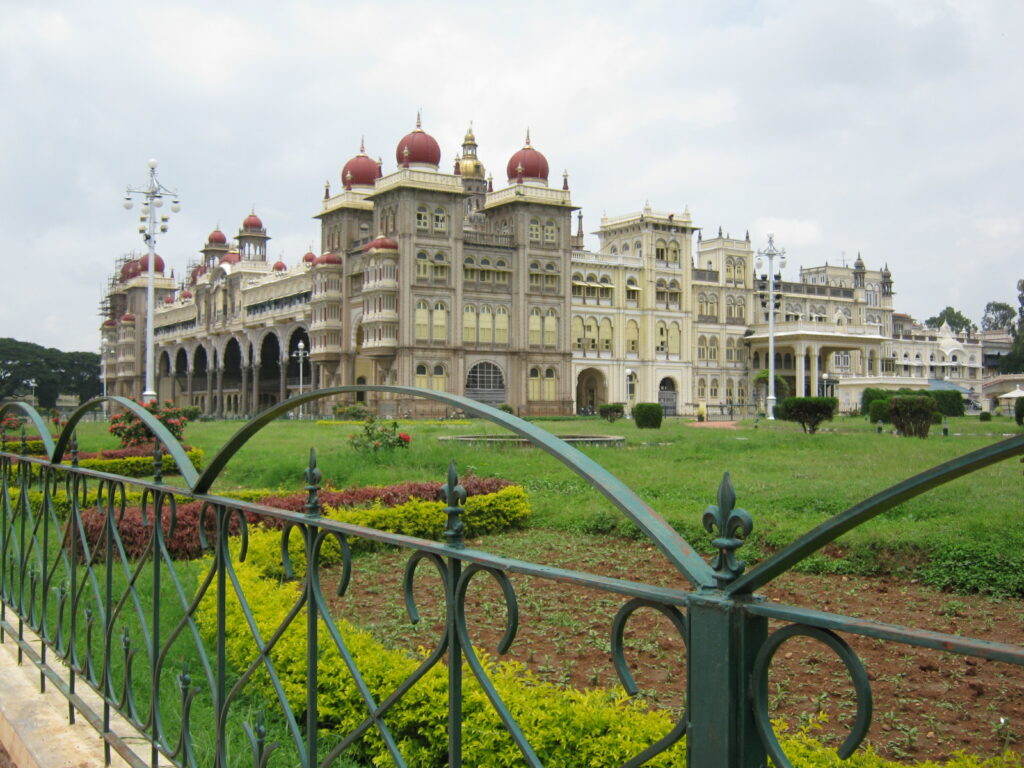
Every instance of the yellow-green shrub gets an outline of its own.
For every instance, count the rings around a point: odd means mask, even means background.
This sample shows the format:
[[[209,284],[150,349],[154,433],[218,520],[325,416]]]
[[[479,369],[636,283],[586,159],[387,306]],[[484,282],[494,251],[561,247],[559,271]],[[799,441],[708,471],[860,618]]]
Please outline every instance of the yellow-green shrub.
[[[545,766],[553,768],[617,766],[666,734],[672,724],[670,715],[608,691],[566,689],[542,681],[517,662],[496,662],[482,654],[481,660],[495,686]],[[383,717],[410,767],[432,768],[445,762],[447,743],[447,669],[438,663]],[[523,765],[523,759],[467,665],[463,668],[463,764],[502,768]],[[251,546],[247,561],[233,566],[264,641],[274,633],[300,598],[300,584],[267,577],[279,571],[278,549]],[[366,707],[323,621],[318,623],[318,707],[322,727],[344,734],[355,728],[366,717]],[[426,656],[423,650],[417,657],[382,646],[368,633],[340,618],[335,623],[365,682],[378,704],[400,685]],[[298,715],[304,710],[306,673],[306,613],[299,611],[270,654],[289,703]],[[844,763],[805,729],[790,735],[779,725],[781,745],[794,766],[802,768],[905,768],[882,758],[869,749],[859,751]],[[233,590],[228,591],[225,622],[227,659],[238,674],[256,659],[255,643]],[[351,756],[382,766],[393,764],[377,731],[372,728],[351,749]],[[985,759],[959,753],[944,768],[1023,768],[1020,756],[1009,751],[1003,756]],[[216,633],[215,596],[210,592],[200,604],[196,618],[204,637],[210,642]],[[264,701],[275,699],[266,669],[262,669],[248,682],[248,695]],[[685,739],[646,765],[675,766],[685,765]],[[939,768],[939,764],[927,760],[917,768]],[[266,532],[267,542],[277,532]]]

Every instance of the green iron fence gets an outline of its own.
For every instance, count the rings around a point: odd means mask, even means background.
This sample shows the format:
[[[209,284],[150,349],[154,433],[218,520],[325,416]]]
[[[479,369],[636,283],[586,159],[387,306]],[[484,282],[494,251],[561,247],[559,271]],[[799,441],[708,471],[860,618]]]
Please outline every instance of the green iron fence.
[[[863,663],[839,632],[1022,665],[1023,648],[762,601],[756,591],[844,533],[913,496],[1024,451],[1024,436],[1007,439],[918,474],[840,513],[748,571],[735,555],[754,525],[751,515],[738,507],[728,472],[702,519],[718,552],[709,565],[663,518],[589,457],[535,426],[483,404],[454,395],[403,387],[339,387],[306,393],[263,412],[243,426],[200,474],[192,467],[181,445],[145,409],[122,397],[108,399],[143,419],[178,466],[182,487],[164,483],[157,455],[151,482],[78,467],[75,424],[103,401],[94,400],[73,413],[56,442],[31,406],[11,403],[0,409],[25,414],[44,441],[47,458],[28,457],[16,440],[0,444],[0,635],[17,641],[19,655],[39,667],[41,686],[54,685],[69,699],[69,718],[82,714],[101,733],[106,745],[137,767],[169,760],[179,766],[273,765],[276,744],[269,743],[263,714],[241,704],[258,677],[273,694],[267,706],[294,758],[289,763],[306,767],[336,765],[355,742],[372,730],[396,766],[411,764],[388,719],[435,666],[447,675],[447,765],[463,766],[463,674],[470,670],[527,766],[544,764],[488,673],[467,628],[466,599],[470,581],[483,572],[497,582],[504,599],[507,625],[499,650],[504,653],[515,641],[519,610],[512,574],[583,586],[619,597],[621,604],[609,627],[612,662],[628,694],[637,693],[622,643],[626,626],[639,609],[653,610],[668,618],[686,647],[686,708],[669,732],[620,765],[641,766],[686,736],[688,765],[761,768],[769,755],[779,768],[789,765],[769,721],[768,667],[781,644],[795,635],[810,637],[834,651],[850,674],[856,697],[856,719],[838,754],[845,759],[862,743],[872,720],[872,694]],[[309,401],[359,390],[427,397],[500,425],[550,454],[584,479],[636,525],[692,588],[672,589],[491,555],[464,546],[461,515],[466,496],[452,462],[441,490],[448,522],[441,543],[341,523],[320,516],[320,473],[313,453],[305,477],[305,512],[292,512],[221,497],[208,492],[221,471],[254,434],[275,418]],[[425,561],[436,568],[445,606],[444,630],[414,672],[382,695],[371,691],[321,588],[319,564],[325,542],[333,539],[341,553],[341,592],[357,566],[350,544],[362,538],[409,551],[403,590],[410,619],[419,619],[411,586],[418,566]],[[307,565],[287,616],[268,632],[261,629],[238,573],[253,516],[263,516],[302,541]],[[330,681],[319,679],[325,645],[342,657],[365,709],[355,728],[324,743],[319,702]],[[197,534],[208,554],[191,585],[184,582],[168,554],[166,539],[176,528],[180,502],[201,504]],[[285,690],[279,653],[288,629],[305,626],[304,691]],[[229,597],[242,608],[254,656],[244,669],[230,664],[225,634]],[[118,524],[136,503],[145,524],[141,556],[130,558]],[[118,712],[150,740],[149,761],[138,758],[110,725]],[[249,748],[229,747],[228,726],[242,720]],[[213,602],[215,630],[204,637],[197,609]],[[83,683],[102,696],[102,708],[95,712],[77,693]],[[286,572],[293,572],[286,543],[281,552]],[[66,665],[66,676],[50,664],[54,656]],[[26,627],[40,638],[38,645],[25,639]],[[783,626],[769,633],[770,618]],[[89,515],[100,528],[85,526]]]

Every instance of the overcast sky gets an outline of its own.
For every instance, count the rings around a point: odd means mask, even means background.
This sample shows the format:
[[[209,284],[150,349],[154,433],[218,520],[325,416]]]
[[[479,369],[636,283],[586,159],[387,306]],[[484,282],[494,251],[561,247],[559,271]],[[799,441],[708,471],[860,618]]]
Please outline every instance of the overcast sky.
[[[367,152],[395,169],[395,147],[422,109],[423,126],[442,146],[442,170],[448,170],[471,120],[482,160],[498,181],[529,126],[534,145],[548,157],[555,185],[565,168],[589,233],[603,214],[690,208],[695,225],[740,236],[748,229],[757,248],[771,231],[791,258],[785,275],[795,279],[798,268],[862,256],[870,269],[888,263],[894,275],[897,308],[922,320],[951,304],[979,323],[986,301],[1016,302],[1015,281],[1024,276],[1024,52],[1024,3],[982,1],[794,2],[387,2],[27,2],[0,0],[0,242],[3,264],[0,334],[69,350],[99,348],[97,306],[117,255],[141,249],[136,213],[121,208],[125,186],[145,184],[148,158],[158,158],[161,182],[180,191],[183,207],[157,249],[178,275],[216,225],[232,237],[251,208],[261,216],[271,236],[270,255],[292,264],[319,238],[315,219],[326,179],[337,192],[341,168],[365,136]]]

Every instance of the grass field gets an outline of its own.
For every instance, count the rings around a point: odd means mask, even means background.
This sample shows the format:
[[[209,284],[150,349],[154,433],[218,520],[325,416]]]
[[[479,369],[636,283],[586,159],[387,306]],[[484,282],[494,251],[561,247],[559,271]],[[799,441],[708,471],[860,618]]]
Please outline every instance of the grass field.
[[[737,429],[698,429],[683,420],[667,420],[659,430],[638,430],[630,420],[610,424],[595,417],[540,421],[538,425],[555,434],[604,434],[625,436],[624,447],[591,447],[581,449],[626,484],[699,548],[709,539],[700,524],[704,508],[713,502],[724,471],[730,471],[739,505],[753,514],[756,530],[743,554],[750,560],[782,546],[834,514],[918,472],[1019,432],[1013,421],[1002,416],[983,424],[976,417],[950,418],[948,438],[937,424],[926,441],[881,434],[863,418],[840,417],[819,434],[806,436],[795,423],[742,421]],[[373,456],[355,453],[346,437],[361,425],[280,420],[267,425],[238,452],[213,486],[214,492],[230,494],[233,489],[258,487],[300,490],[310,447],[315,447],[325,480],[336,487],[420,480],[443,480],[449,459],[454,458],[460,473],[500,476],[524,485],[530,493],[535,526],[573,532],[633,535],[639,531],[580,477],[538,449],[517,446],[491,447],[437,440],[442,436],[500,432],[499,428],[478,419],[467,425],[425,421],[403,423],[401,428],[412,436],[411,448]],[[980,550],[973,555],[1024,565],[1024,497],[1020,464],[1009,460],[926,493],[847,534],[828,555],[811,558],[802,568],[819,571],[870,573],[915,566],[932,553],[966,543]],[[199,422],[187,426],[186,441],[205,450],[207,462],[240,426],[242,422]],[[103,424],[83,424],[79,432],[84,451],[114,445]]]

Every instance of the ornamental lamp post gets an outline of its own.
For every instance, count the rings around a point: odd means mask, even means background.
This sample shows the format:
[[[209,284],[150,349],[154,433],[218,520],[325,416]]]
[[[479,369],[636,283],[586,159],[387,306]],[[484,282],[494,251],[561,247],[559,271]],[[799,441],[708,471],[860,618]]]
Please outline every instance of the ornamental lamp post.
[[[133,206],[132,196],[140,196],[143,200],[140,210],[140,222],[139,231],[148,248],[146,319],[145,388],[142,394],[143,403],[156,400],[155,383],[154,298],[155,263],[156,259],[155,246],[156,232],[167,233],[168,227],[169,215],[158,215],[157,209],[163,206],[163,199],[166,195],[172,198],[171,212],[176,213],[181,210],[177,192],[164,187],[157,179],[156,170],[159,162],[151,158],[148,162],[149,178],[147,186],[137,188],[127,187],[123,205],[126,210],[130,210]]]
[[[292,357],[298,361],[299,369],[299,395],[303,395],[303,368],[304,360],[308,358],[310,353],[305,348],[305,343],[300,339],[297,344],[297,349],[292,353]],[[300,403],[298,411],[298,417],[302,419],[302,406]]]
[[[781,279],[781,274],[776,276],[774,262],[778,257],[780,271],[786,266],[785,249],[776,249],[774,242],[774,233],[768,233],[768,245],[766,249],[757,251],[756,266],[759,271],[762,267],[766,258],[768,260],[767,295],[762,294],[762,306],[766,306],[768,310],[769,328],[769,347],[768,356],[769,360],[768,393],[766,408],[766,418],[774,421],[774,407],[776,402],[775,391],[775,338],[775,315],[777,310],[776,281]],[[762,282],[766,278],[762,274]]]

